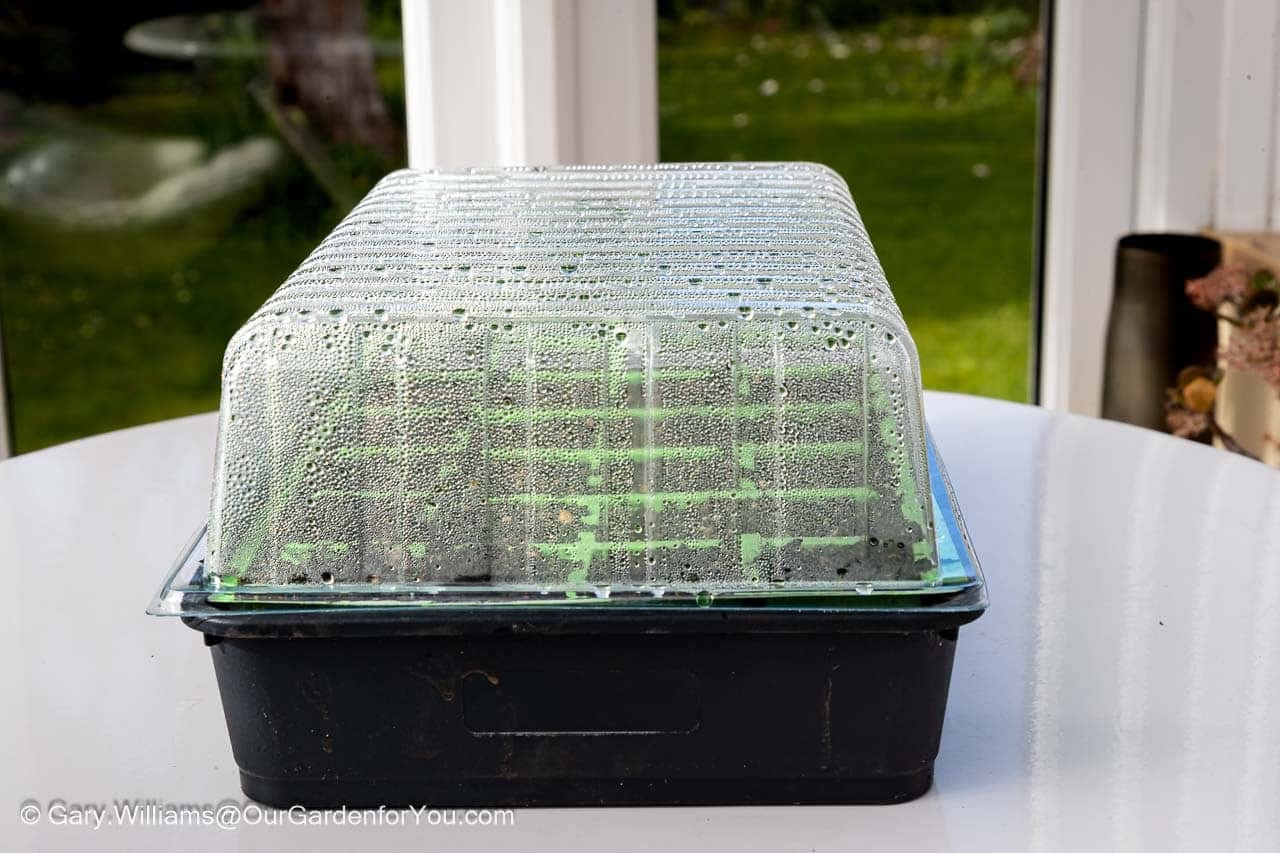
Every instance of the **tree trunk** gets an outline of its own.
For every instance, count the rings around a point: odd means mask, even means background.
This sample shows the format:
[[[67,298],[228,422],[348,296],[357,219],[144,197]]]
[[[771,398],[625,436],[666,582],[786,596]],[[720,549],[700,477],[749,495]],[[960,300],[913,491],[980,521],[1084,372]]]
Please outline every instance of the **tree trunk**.
[[[370,148],[389,161],[399,159],[399,139],[378,86],[364,0],[265,0],[263,7],[264,22],[268,36],[268,62],[275,97],[281,105],[298,107],[315,127],[330,141],[358,144]]]

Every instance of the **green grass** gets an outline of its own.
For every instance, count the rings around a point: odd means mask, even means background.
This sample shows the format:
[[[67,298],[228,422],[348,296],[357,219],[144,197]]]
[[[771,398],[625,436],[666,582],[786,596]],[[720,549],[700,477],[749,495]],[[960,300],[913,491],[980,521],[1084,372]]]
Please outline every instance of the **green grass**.
[[[1005,42],[979,35],[972,19],[897,20],[862,35],[729,33],[712,29],[675,33],[663,42],[660,57],[661,153],[663,160],[816,160],[836,168],[849,184],[918,347],[925,386],[1019,400],[1027,398],[1036,106],[1034,92],[1014,82],[1011,60],[1002,59]]]
[[[919,348],[926,385],[1021,400],[1026,396],[1035,106],[1032,92],[1014,83],[1008,46],[1027,23],[1007,14],[979,18],[896,19],[863,32],[753,34],[695,20],[662,35],[659,55],[661,156],[667,160],[768,159],[817,160],[835,167],[847,178]],[[233,332],[335,224],[340,215],[303,167],[293,160],[254,194],[161,228],[81,233],[0,217],[0,301],[16,449],[23,452],[97,432],[216,408],[222,350]],[[215,147],[272,130],[245,91],[245,72],[216,73],[176,69],[127,77],[113,98],[74,113],[75,121],[130,133],[197,136]],[[359,152],[337,152],[354,185],[368,186],[376,170]],[[35,139],[21,130],[0,135],[0,160]],[[393,65],[379,71],[393,102],[404,86]],[[975,164],[986,164],[989,177],[974,177]],[[774,95],[761,94],[766,79],[777,84]]]
[[[16,450],[22,452],[98,432],[217,408],[222,353],[229,338],[341,217],[304,169],[292,160],[259,189],[163,226],[102,231],[67,230],[18,217],[0,215],[0,302]],[[69,116],[54,108],[45,110],[44,125],[13,144],[15,150],[49,136],[87,125],[146,135],[194,135],[215,147],[269,131],[237,77],[198,78],[194,73],[176,72],[134,76],[117,96]]]
[[[296,265],[330,224],[293,228],[283,210],[266,205],[228,225],[198,219],[165,229],[108,234],[74,234],[3,221],[4,247],[0,273],[16,449],[20,452],[97,432],[217,408],[222,352],[231,333]],[[304,182],[287,182],[271,191],[320,203]]]

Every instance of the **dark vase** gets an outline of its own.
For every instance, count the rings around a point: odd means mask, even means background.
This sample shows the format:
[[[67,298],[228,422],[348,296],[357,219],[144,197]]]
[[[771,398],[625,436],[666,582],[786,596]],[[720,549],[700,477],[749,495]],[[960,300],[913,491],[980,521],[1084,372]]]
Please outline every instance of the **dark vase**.
[[[1113,297],[1107,334],[1102,411],[1102,417],[1159,430],[1165,430],[1164,408],[1167,388],[1174,387],[1179,371],[1188,365],[1212,362],[1216,348],[1216,322],[1211,313],[1194,308],[1184,293],[1185,281],[1206,275],[1221,262],[1221,245],[1212,238],[1186,234],[1130,234],[1117,243]]]

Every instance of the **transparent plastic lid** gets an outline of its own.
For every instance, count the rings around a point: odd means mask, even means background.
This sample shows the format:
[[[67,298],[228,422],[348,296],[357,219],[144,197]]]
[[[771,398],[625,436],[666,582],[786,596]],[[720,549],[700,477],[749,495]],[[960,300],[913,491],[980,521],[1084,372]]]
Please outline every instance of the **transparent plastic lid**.
[[[200,582],[224,596],[367,598],[458,595],[470,601],[532,598],[930,592],[973,582],[973,572],[949,571],[940,559],[916,354],[846,185],[831,169],[807,164],[702,164],[393,173],[373,190],[233,338],[226,354],[214,497]]]
[[[577,605],[663,608],[693,605],[700,607],[731,606],[747,602],[753,607],[771,605],[792,610],[873,605],[876,613],[971,612],[985,610],[986,598],[981,572],[941,460],[927,436],[930,482],[937,537],[939,583],[918,590],[877,588],[864,581],[835,589],[778,583],[763,592],[753,585],[724,586],[717,590],[683,587],[669,591],[660,586],[628,587],[615,594],[607,585],[567,589],[563,585],[497,590],[479,584],[432,586],[416,583],[338,584],[282,586],[221,584],[207,572],[207,530],[201,529],[181,554],[147,609],[156,616],[207,617],[252,617],[304,613],[344,614],[360,619],[367,611],[412,608],[467,607],[500,605],[524,608],[551,605]]]

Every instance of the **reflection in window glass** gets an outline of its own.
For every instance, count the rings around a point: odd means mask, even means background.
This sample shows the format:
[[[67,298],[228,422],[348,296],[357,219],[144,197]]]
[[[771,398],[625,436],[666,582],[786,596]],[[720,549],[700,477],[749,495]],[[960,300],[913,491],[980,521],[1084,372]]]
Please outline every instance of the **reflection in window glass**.
[[[225,10],[232,2],[72,3],[20,0],[0,12],[0,305],[15,450],[25,451],[97,432],[217,408],[222,349],[234,331],[382,174],[405,163],[399,3],[390,0],[268,0],[258,7]]]
[[[664,0],[659,5],[660,152],[663,160],[815,160],[833,166],[848,182],[918,346],[926,386],[1021,400],[1027,397],[1036,133],[1036,98],[1041,52],[1036,1],[993,10],[989,0],[911,0],[893,3],[786,0]]]

